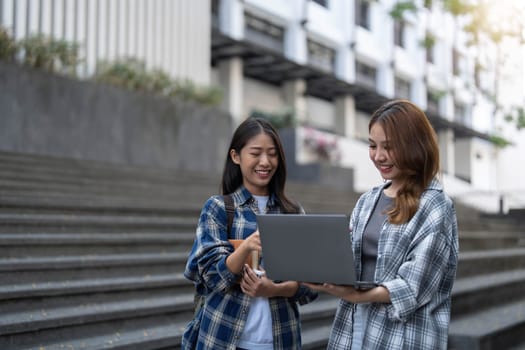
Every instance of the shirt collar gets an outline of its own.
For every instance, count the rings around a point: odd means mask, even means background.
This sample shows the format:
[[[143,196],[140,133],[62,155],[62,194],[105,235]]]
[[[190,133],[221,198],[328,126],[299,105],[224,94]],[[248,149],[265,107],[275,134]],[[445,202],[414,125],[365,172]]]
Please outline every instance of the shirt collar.
[[[441,183],[439,182],[437,178],[433,178],[425,190],[432,190],[443,191],[443,187]],[[383,184],[375,188],[375,190],[379,193],[385,189],[386,187],[390,185],[390,181],[388,181]]]
[[[241,185],[236,191],[232,193],[232,195],[235,204],[240,206],[250,204],[254,199],[252,195],[246,188],[244,185]],[[278,202],[276,197],[274,193],[271,193],[269,197],[268,204],[269,207],[272,207],[278,205]]]

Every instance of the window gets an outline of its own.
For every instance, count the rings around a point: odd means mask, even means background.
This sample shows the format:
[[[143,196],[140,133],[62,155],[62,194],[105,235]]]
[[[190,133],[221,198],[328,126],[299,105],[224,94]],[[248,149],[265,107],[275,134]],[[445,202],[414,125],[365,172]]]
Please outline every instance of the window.
[[[469,126],[471,122],[469,117],[467,113],[467,109],[465,105],[461,103],[456,102],[454,105],[454,120],[464,125]]]
[[[355,0],[354,5],[355,3],[355,24],[364,28],[369,29],[370,29],[370,8],[369,4],[367,0]]]
[[[328,7],[328,0],[314,0],[312,1],[324,7]]]
[[[356,81],[361,84],[374,90],[376,89],[377,71],[375,67],[365,64],[357,60],[356,65]]]
[[[219,0],[212,0],[211,5],[211,15],[212,25],[214,28],[218,28],[219,26]]]
[[[401,98],[410,100],[411,98],[411,85],[410,81],[400,77],[395,77],[395,95],[399,98]]]
[[[426,61],[429,63],[435,63],[434,50],[434,46],[428,46],[430,47],[426,47]]]
[[[308,58],[308,63],[314,66],[322,69],[326,71],[333,72],[335,67],[335,50],[312,40],[307,40]]]
[[[436,91],[428,90],[427,93],[427,110],[432,113],[439,114],[439,103],[441,98],[441,94],[440,93]]]
[[[431,32],[427,31],[422,41],[420,42],[421,46],[425,48],[426,58],[426,62],[431,63],[435,63],[435,52],[434,48],[436,45],[437,41],[437,37]]]
[[[278,25],[274,24],[267,20],[256,17],[249,13],[245,13],[245,35],[246,39],[257,44],[274,50],[281,53],[284,51],[284,29]]]
[[[452,51],[452,59],[453,73],[455,76],[459,76],[460,74],[460,64],[461,56],[457,49],[453,48]]]
[[[394,23],[394,41],[395,45],[401,47],[405,47],[405,43],[404,36],[405,25],[404,21],[399,20],[395,20]]]

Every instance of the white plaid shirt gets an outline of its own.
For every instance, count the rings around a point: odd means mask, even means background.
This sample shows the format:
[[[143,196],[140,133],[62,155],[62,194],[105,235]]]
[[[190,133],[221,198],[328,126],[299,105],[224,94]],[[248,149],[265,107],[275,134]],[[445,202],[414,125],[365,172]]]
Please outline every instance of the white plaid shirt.
[[[415,350],[430,349],[447,349],[448,331],[451,307],[451,292],[457,268],[459,247],[456,217],[454,205],[437,180],[433,180],[421,196],[418,210],[409,222],[399,225],[391,224],[386,220],[380,232],[375,280],[389,291],[391,304],[373,303],[363,305],[367,318],[363,343],[363,349]],[[350,222],[357,273],[361,274],[361,249],[363,232],[381,192],[387,184],[375,188],[361,196],[353,210]],[[351,349],[355,305],[341,299],[331,331],[328,349]]]

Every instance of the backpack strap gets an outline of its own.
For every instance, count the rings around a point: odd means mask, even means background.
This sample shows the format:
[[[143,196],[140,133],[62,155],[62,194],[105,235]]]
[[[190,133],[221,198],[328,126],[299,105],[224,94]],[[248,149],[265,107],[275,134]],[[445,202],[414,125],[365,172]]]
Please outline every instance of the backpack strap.
[[[235,211],[234,202],[232,196],[229,194],[223,196],[226,211],[227,215],[227,230],[228,236],[230,236],[233,223],[234,215]]]

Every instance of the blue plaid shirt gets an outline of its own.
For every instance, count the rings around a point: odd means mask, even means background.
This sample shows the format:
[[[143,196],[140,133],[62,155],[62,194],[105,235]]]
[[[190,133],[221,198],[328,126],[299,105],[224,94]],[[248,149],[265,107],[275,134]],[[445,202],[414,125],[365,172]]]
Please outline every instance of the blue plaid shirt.
[[[457,267],[459,245],[455,210],[452,201],[447,197],[438,181],[434,179],[421,196],[418,210],[409,222],[399,225],[384,222],[379,239],[375,280],[388,289],[391,301],[387,304],[379,303],[362,304],[367,318],[364,327],[363,349],[371,350],[375,349],[404,350],[439,349],[446,350],[451,307],[451,293]],[[360,197],[352,213],[350,224],[358,276],[361,271],[361,252],[363,232],[381,192],[385,185],[374,188]],[[355,305],[341,299],[333,325],[327,349],[351,349]]]
[[[243,330],[247,317],[251,298],[241,292],[238,282],[241,276],[231,273],[226,266],[226,257],[234,251],[227,239],[245,239],[257,229],[256,216],[258,209],[256,201],[245,187],[240,187],[232,196],[235,208],[235,213],[230,236],[227,233],[227,216],[222,196],[216,195],[208,199],[201,212],[196,234],[196,238],[188,259],[184,275],[194,283],[198,293],[206,295],[205,304],[188,326],[182,341],[182,349],[187,348],[187,331],[196,325],[199,330],[196,349],[235,349]],[[280,297],[270,298],[269,302],[272,315],[272,326],[274,349],[301,349],[300,323],[298,305],[308,303],[316,298],[318,294],[301,285],[295,296],[290,298]],[[281,213],[278,200],[273,194],[267,203],[268,213]]]

